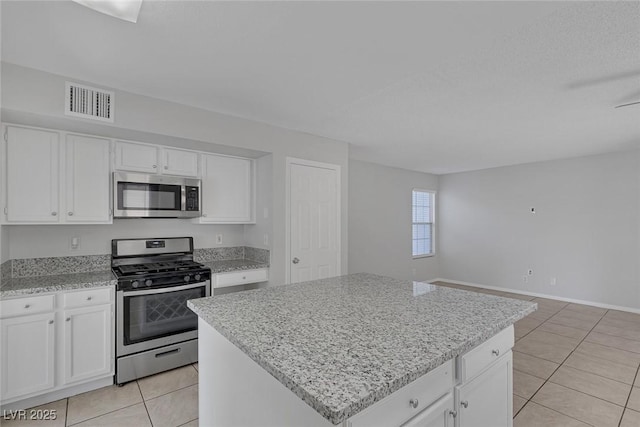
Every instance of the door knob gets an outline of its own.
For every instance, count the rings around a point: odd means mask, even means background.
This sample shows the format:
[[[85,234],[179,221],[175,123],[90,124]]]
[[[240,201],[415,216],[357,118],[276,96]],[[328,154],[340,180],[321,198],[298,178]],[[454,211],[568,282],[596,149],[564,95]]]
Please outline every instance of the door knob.
[[[295,257],[294,257],[292,261],[294,264],[298,264],[300,262],[299,258]]]
[[[462,407],[467,408],[468,406],[468,401],[461,401],[460,403]]]

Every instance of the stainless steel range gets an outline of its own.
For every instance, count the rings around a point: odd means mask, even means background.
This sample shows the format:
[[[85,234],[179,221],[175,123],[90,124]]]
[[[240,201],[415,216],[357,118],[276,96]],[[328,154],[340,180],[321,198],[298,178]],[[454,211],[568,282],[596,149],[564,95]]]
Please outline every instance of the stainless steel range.
[[[112,239],[112,269],[118,280],[116,298],[116,383],[120,384],[197,361],[197,317],[186,305],[187,300],[211,295],[211,271],[203,265],[193,261],[193,239],[189,237],[177,238],[145,239]]]

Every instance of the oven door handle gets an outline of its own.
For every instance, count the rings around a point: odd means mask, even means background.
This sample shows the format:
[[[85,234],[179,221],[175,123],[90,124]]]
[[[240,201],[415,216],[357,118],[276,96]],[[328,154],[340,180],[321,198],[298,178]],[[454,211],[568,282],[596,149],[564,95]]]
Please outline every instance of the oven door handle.
[[[179,291],[184,290],[207,286],[207,282],[200,282],[196,283],[173,287],[164,287],[156,289],[148,290],[144,290],[123,292],[122,295],[126,297],[129,296],[133,296],[148,295],[162,293]]]

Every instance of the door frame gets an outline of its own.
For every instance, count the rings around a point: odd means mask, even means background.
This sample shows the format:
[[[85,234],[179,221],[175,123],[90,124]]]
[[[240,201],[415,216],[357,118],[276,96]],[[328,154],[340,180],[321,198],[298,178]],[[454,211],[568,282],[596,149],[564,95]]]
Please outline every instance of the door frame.
[[[341,192],[341,166],[339,165],[314,161],[303,159],[290,157],[286,157],[286,176],[285,183],[286,187],[285,192],[286,196],[285,209],[285,284],[291,284],[291,211],[291,166],[295,164],[303,166],[320,168],[332,170],[336,172],[336,181],[337,199],[336,203],[337,217],[336,237],[337,249],[337,259],[336,270],[338,275],[342,275],[342,267],[341,263],[342,249],[341,245],[342,231]]]

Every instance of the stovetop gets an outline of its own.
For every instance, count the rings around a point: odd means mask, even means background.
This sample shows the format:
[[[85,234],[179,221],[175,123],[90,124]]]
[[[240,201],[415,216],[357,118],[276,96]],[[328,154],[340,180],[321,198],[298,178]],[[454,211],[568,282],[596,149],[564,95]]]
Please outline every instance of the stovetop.
[[[205,266],[194,261],[183,261],[167,261],[143,263],[128,265],[122,265],[114,267],[114,271],[118,277],[146,275],[156,273],[179,273],[194,270],[201,270],[206,268]]]

